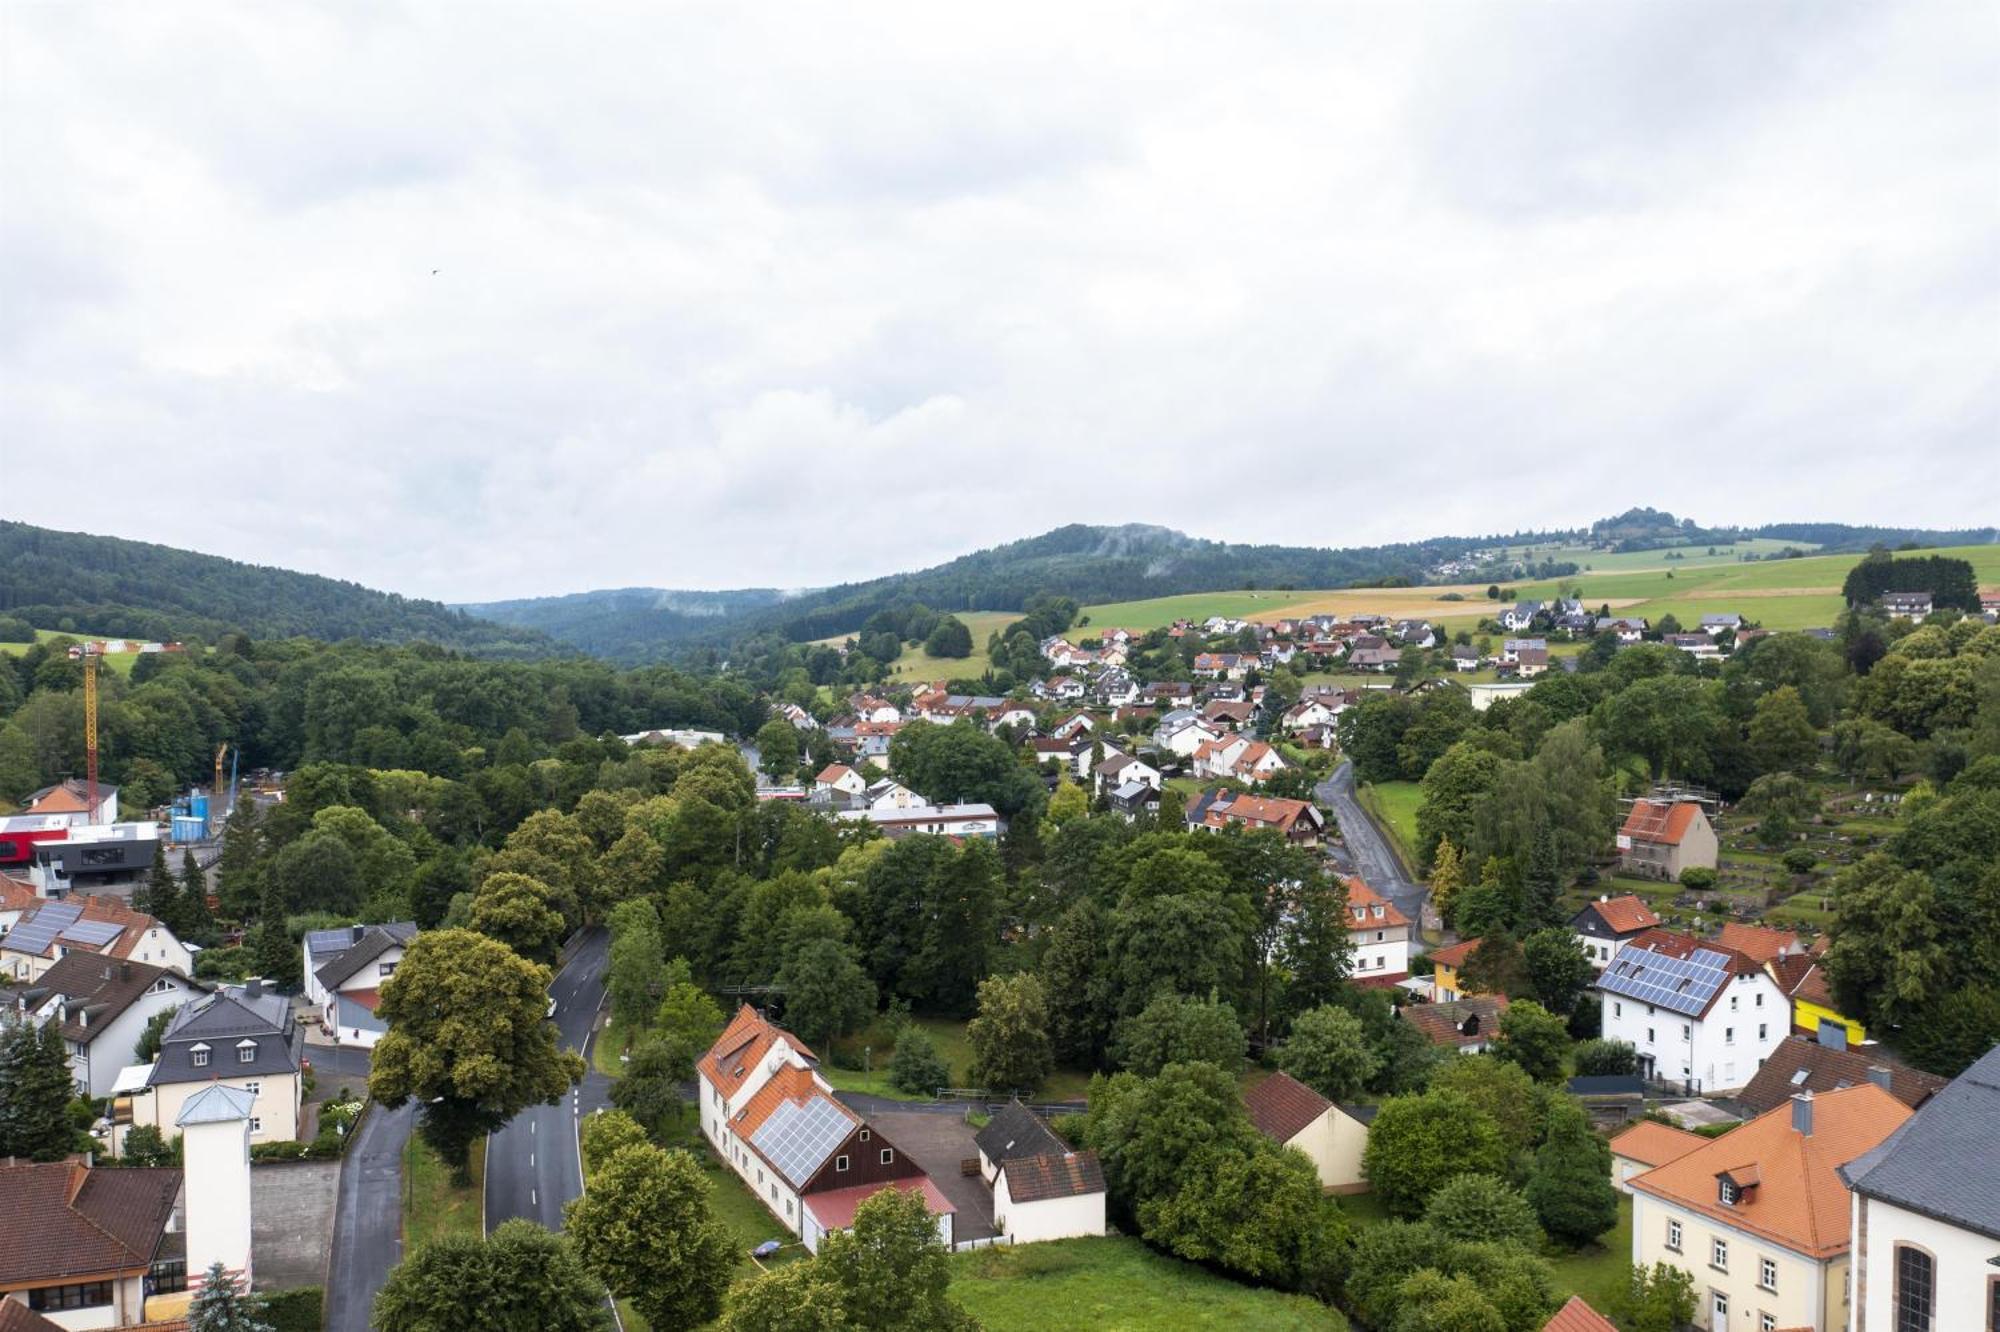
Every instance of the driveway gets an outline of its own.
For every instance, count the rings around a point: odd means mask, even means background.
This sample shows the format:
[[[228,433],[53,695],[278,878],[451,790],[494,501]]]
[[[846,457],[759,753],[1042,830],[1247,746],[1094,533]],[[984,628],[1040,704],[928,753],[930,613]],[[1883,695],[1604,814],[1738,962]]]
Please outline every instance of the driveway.
[[[327,1270],[324,1313],[326,1332],[370,1332],[372,1300],[402,1256],[401,1157],[415,1123],[416,1105],[411,1102],[394,1111],[372,1105],[363,1119],[357,1136],[342,1160],[334,1222],[332,1251]]]
[[[522,1217],[553,1231],[562,1229],[562,1205],[582,1191],[577,1139],[580,1117],[609,1105],[609,1080],[590,1067],[582,1084],[566,1093],[557,1105],[532,1105],[487,1138],[484,1219],[488,1232],[509,1218]],[[564,1046],[588,1056],[589,1044],[604,996],[604,977],[608,951],[608,933],[599,927],[585,932],[549,988],[557,1006],[554,1020]]]
[[[957,1209],[952,1222],[956,1241],[987,1238],[998,1233],[993,1223],[993,1196],[981,1177],[961,1174],[961,1161],[978,1156],[974,1129],[964,1121],[962,1106],[953,1115],[924,1110],[870,1111],[867,1121],[908,1157],[918,1163]]]
[[[1315,789],[1316,800],[1335,815],[1356,874],[1376,893],[1391,900],[1412,922],[1418,921],[1428,893],[1428,885],[1410,880],[1393,850],[1386,834],[1375,824],[1356,798],[1354,773],[1350,762],[1343,761],[1330,777]]]

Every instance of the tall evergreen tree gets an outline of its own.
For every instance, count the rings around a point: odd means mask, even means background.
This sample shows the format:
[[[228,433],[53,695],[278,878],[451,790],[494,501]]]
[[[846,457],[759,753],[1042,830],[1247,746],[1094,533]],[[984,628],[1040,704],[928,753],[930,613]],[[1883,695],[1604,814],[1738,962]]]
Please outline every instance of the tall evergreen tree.
[[[199,936],[209,933],[213,926],[213,914],[209,908],[207,877],[205,871],[201,868],[193,851],[184,852],[178,905],[179,915],[173,926],[177,934]]]
[[[302,958],[289,933],[282,898],[275,884],[267,884],[262,895],[258,922],[246,940],[252,963],[261,977],[282,988],[296,985],[301,981]]]
[[[168,863],[165,842],[156,839],[152,863],[144,881],[135,888],[131,901],[134,909],[154,916],[172,927],[171,917],[175,910],[178,883]]]
[[[260,897],[260,868],[263,834],[255,803],[244,798],[229,815],[224,824],[221,854],[217,866],[217,892],[224,915],[239,919],[253,915]]]
[[[74,1136],[67,1113],[75,1090],[66,1050],[57,1026],[52,1022],[38,1027],[26,1023],[0,1024],[0,1157],[16,1156],[38,1161],[56,1161],[68,1152]]]

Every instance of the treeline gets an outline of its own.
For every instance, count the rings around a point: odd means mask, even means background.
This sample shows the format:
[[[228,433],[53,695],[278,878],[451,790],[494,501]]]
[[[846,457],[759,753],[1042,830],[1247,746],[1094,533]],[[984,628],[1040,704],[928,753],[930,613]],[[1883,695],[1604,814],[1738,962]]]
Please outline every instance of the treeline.
[[[1941,556],[1893,556],[1884,550],[1876,550],[1849,571],[1843,583],[1843,596],[1850,607],[1873,604],[1886,592],[1930,592],[1935,609],[1954,609],[1974,614],[1980,610],[1979,591],[1973,567],[1967,560]]]
[[[496,781],[495,770],[526,770],[570,743],[657,727],[693,727],[740,735],[753,732],[769,713],[757,694],[735,679],[691,675],[663,665],[628,671],[584,659],[513,662],[477,660],[429,646],[393,648],[292,640],[261,641],[230,633],[208,648],[138,657],[129,678],[100,670],[100,755],[104,780],[128,787],[123,804],[135,817],[191,782],[211,781],[214,752],[223,742],[239,748],[239,766],[289,769],[307,762],[348,763],[460,780]],[[84,772],[82,666],[68,657],[66,640],[59,638],[0,659],[0,800],[14,800],[36,787]]]
[[[373,642],[426,641],[487,656],[520,658],[555,655],[556,643],[538,632],[478,619],[437,603],[376,591],[352,583],[134,541],[0,522],[0,611],[43,629],[161,640],[196,637],[212,640],[233,631],[260,638],[306,636],[332,641],[353,638]]]

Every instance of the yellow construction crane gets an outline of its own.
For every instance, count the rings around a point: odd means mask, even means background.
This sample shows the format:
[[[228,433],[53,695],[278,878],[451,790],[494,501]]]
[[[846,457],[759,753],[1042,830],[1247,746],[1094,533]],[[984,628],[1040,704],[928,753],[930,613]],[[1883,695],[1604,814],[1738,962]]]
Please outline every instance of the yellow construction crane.
[[[81,657],[84,675],[84,712],[89,818],[92,823],[96,822],[99,803],[99,747],[98,738],[97,653],[93,644],[87,643],[82,646]]]

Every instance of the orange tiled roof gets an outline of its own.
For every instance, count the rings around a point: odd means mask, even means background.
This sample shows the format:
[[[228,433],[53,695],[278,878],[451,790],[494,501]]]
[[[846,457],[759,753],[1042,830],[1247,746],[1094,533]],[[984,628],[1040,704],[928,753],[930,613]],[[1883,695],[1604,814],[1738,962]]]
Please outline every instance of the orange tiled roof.
[[[1470,939],[1448,946],[1431,950],[1427,954],[1435,964],[1456,970],[1461,967],[1476,949],[1481,941],[1477,939]]]
[[[768,1117],[785,1101],[793,1101],[801,1104],[815,1097],[825,1095],[809,1069],[788,1063],[770,1078],[730,1120],[731,1130],[747,1142]],[[859,1125],[860,1120],[844,1107],[833,1101],[845,1115]]]
[[[817,1058],[799,1038],[762,1018],[749,1004],[744,1004],[699,1064],[699,1070],[726,1097],[731,1097],[747,1078],[749,1072],[781,1036],[794,1049],[808,1058]]]
[[[1504,995],[1475,995],[1448,1002],[1409,1005],[1399,1010],[1400,1016],[1416,1027],[1434,1044],[1455,1047],[1465,1047],[1493,1040],[1500,1031],[1500,1020],[1510,1003]],[[1461,1026],[1471,1019],[1477,1019],[1475,1031],[1465,1032]]]
[[[1801,945],[1797,933],[1762,926],[1730,922],[1723,925],[1717,937],[1717,942],[1744,954],[1760,965],[1785,954],[1798,952]]]
[[[1672,803],[1638,800],[1633,805],[1620,832],[1636,840],[1678,846],[1693,822],[1699,806],[1690,800]]]
[[[1620,934],[1660,926],[1661,920],[1639,896],[1630,894],[1590,904],[1606,926]]]
[[[1619,1332],[1614,1323],[1600,1314],[1580,1296],[1573,1295],[1543,1326],[1542,1332]]]
[[[1350,916],[1356,908],[1369,908],[1369,913],[1362,924],[1409,925],[1409,920],[1396,906],[1377,894],[1358,877],[1350,877],[1346,880],[1348,905]],[[1384,907],[1383,915],[1375,918],[1371,909],[1378,904]]]
[[[1325,1113],[1333,1103],[1313,1089],[1282,1072],[1275,1072],[1252,1087],[1242,1096],[1250,1121],[1258,1130],[1282,1145],[1290,1140]]]
[[[1851,1201],[1836,1169],[1874,1148],[1911,1117],[1912,1111],[1889,1093],[1869,1083],[1819,1095],[1812,1100],[1812,1133],[1804,1134],[1793,1128],[1793,1102],[1785,1103],[1674,1161],[1632,1178],[1632,1187],[1747,1233],[1758,1235],[1818,1259],[1834,1257],[1848,1251]],[[1720,1203],[1717,1177],[1726,1171],[1739,1180],[1753,1169],[1759,1182],[1731,1206]]]
[[[1705,1145],[1709,1140],[1697,1134],[1650,1120],[1641,1120],[1611,1139],[1609,1146],[1613,1153],[1652,1167],[1663,1165]]]

